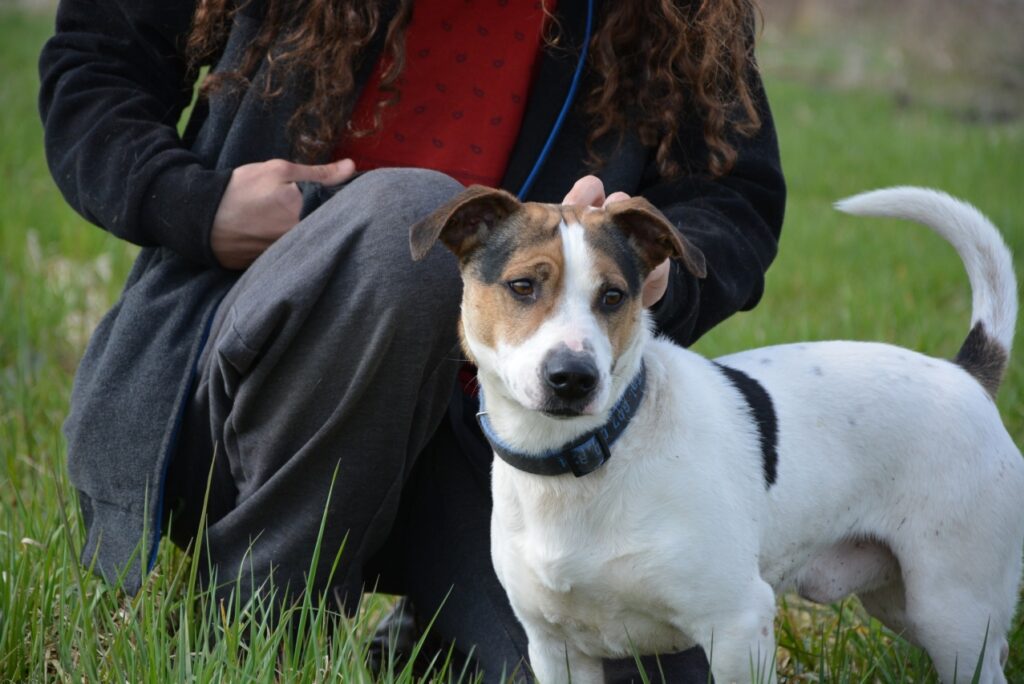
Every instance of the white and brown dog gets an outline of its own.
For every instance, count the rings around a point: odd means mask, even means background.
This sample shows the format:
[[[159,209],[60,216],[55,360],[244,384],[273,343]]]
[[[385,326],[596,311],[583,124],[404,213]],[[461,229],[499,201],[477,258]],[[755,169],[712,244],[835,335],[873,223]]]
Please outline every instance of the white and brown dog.
[[[1021,574],[1024,537],[1024,461],[1001,422],[993,398],[1009,357],[1016,316],[1016,286],[1009,251],[995,228],[974,208],[935,191],[896,187],[842,201],[838,208],[854,214],[904,217],[926,223],[955,246],[965,264],[973,291],[973,327],[953,363],[885,344],[841,341],[786,345],[748,351],[712,361],[652,335],[649,315],[641,306],[640,287],[651,268],[670,255],[702,277],[704,259],[650,203],[634,198],[597,210],[519,202],[507,193],[473,186],[412,230],[410,247],[418,259],[439,239],[458,256],[464,281],[461,330],[465,351],[477,366],[486,407],[481,422],[497,454],[493,469],[492,557],[497,573],[528,636],[530,662],[540,682],[602,682],[601,658],[677,651],[697,643],[707,651],[716,683],[773,681],[775,594],[789,589],[818,602],[831,602],[856,593],[870,613],[928,651],[943,682],[969,681],[978,667],[981,683],[1006,682],[1003,671]]]

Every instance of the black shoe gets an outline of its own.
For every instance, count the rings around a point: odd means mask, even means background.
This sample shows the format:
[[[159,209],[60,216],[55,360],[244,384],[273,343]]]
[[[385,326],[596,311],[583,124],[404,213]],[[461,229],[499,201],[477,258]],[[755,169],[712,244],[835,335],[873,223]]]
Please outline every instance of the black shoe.
[[[415,647],[421,635],[412,604],[406,597],[400,597],[391,610],[379,623],[370,642],[367,654],[367,666],[376,677],[389,670],[393,672],[401,671],[415,651]]]
[[[367,666],[376,678],[384,674],[398,674],[412,662],[411,674],[418,680],[438,675],[438,671],[443,667],[448,681],[474,681],[479,675],[476,662],[471,655],[462,652],[452,644],[425,631],[431,620],[417,618],[414,606],[408,598],[400,597],[391,610],[379,623],[370,642],[367,653]]]

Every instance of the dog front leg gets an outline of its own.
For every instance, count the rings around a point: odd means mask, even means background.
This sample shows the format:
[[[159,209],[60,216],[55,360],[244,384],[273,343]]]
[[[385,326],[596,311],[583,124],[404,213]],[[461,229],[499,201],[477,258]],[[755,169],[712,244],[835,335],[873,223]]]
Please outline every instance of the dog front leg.
[[[725,684],[776,684],[777,679],[775,669],[775,645],[773,627],[759,629],[756,636],[748,634],[732,634],[733,629],[722,629],[714,635],[710,647],[706,649],[715,683],[721,682]]]
[[[712,616],[706,624],[696,626],[716,684],[777,684],[774,630],[775,603],[774,593],[766,583],[758,582],[747,595],[749,599],[740,606],[734,606],[730,612],[719,612]]]
[[[590,657],[569,645],[549,639],[536,637],[528,631],[529,643],[528,647],[530,663],[537,681],[541,684],[603,684],[604,680],[602,663],[600,659]]]

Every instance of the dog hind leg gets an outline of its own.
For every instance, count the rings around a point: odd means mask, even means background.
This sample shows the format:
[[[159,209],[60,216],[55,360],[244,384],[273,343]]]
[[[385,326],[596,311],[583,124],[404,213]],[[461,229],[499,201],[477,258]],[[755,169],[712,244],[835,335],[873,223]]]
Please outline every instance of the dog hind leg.
[[[903,570],[907,630],[911,638],[928,652],[943,683],[970,682],[980,663],[978,684],[1002,684],[1007,681],[1002,670],[1008,652],[1007,639],[1018,598],[1022,571],[1021,541],[1024,537],[1024,520],[1020,513],[1021,495],[1024,491],[1024,467],[1011,444],[1004,460],[990,465],[992,484],[979,491],[977,498],[962,497],[957,506],[945,506],[946,516],[939,514],[924,517],[930,524],[913,529],[893,546]]]
[[[978,684],[1005,684],[1007,680],[1002,670],[1003,653],[1006,648],[1005,630],[999,626],[987,607],[974,603],[975,597],[966,595],[954,600],[946,595],[928,600],[928,606],[909,610],[908,618],[912,621],[915,638],[929,654],[942,681],[947,684],[958,684],[972,682],[981,657]],[[940,601],[952,605],[937,605]]]
[[[976,681],[980,684],[1005,684],[1007,680],[1002,670],[1007,651],[1007,633],[1011,623],[1016,591],[1007,591],[1006,583],[997,573],[979,573],[968,580],[950,568],[938,567],[933,563],[924,567],[918,566],[906,574],[906,619],[909,634],[930,656],[942,682],[946,684],[958,684]],[[976,668],[979,676],[973,680]]]

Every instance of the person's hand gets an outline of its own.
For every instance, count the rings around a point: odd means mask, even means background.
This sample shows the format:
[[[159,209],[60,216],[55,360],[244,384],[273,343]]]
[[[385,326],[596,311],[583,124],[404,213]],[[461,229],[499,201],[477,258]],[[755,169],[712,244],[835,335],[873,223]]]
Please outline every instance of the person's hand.
[[[616,192],[606,197],[603,182],[595,176],[590,175],[579,178],[562,201],[563,205],[602,207],[609,203],[629,199],[629,195],[623,192]]]
[[[615,192],[606,197],[603,182],[595,176],[589,175],[579,179],[562,201],[563,205],[603,207],[611,203],[624,200],[630,197],[626,192]],[[670,260],[666,259],[651,271],[645,280],[642,289],[642,305],[648,309],[662,299],[667,289],[670,272]]]
[[[278,159],[268,161],[243,165],[234,170],[217,210],[212,227],[210,241],[213,252],[221,266],[228,269],[242,269],[248,266],[274,242],[298,223],[303,199],[295,182],[307,181],[330,185],[342,183],[355,175],[355,164],[349,159],[322,165],[302,165]]]
[[[661,300],[667,290],[670,273],[670,259],[666,259],[651,271],[645,280],[642,290],[642,303],[645,308],[649,308]]]

